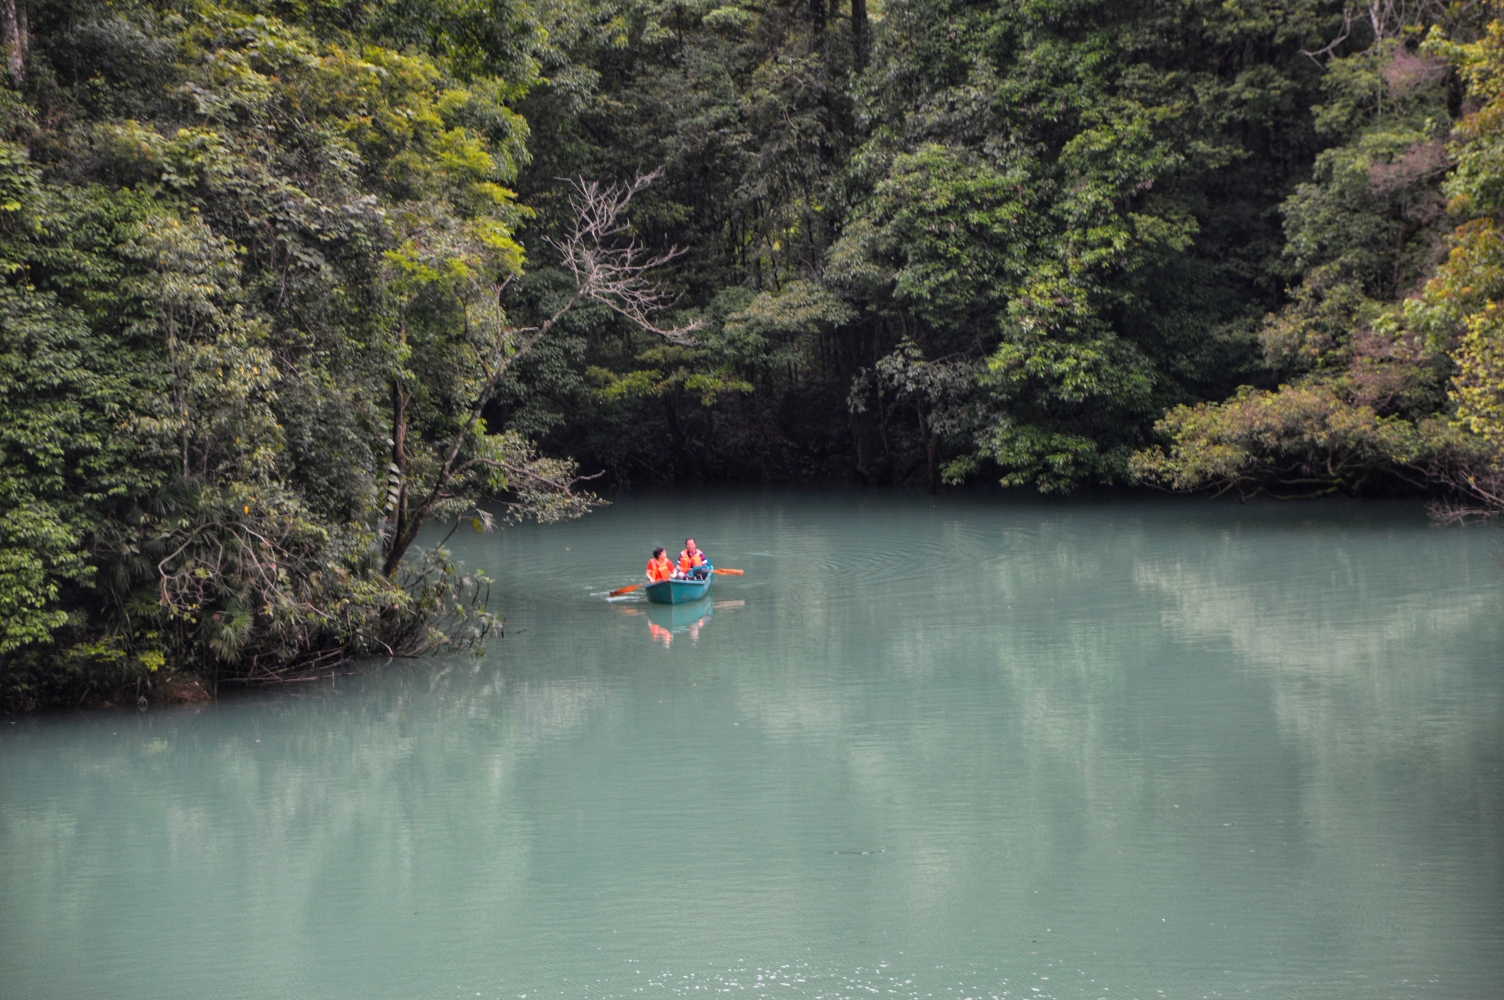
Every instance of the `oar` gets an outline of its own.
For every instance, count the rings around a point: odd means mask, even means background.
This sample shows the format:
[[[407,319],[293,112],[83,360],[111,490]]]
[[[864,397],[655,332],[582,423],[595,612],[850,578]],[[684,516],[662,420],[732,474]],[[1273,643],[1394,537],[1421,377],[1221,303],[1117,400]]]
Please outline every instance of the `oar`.
[[[739,576],[744,575],[745,571],[741,569],[723,568],[716,568],[712,571],[717,575],[728,575]]]

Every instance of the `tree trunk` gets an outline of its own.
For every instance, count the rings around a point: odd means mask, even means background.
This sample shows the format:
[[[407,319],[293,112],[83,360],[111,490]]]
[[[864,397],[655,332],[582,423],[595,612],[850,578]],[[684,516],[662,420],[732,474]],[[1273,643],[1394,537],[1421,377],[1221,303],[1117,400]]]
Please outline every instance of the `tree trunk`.
[[[406,514],[407,502],[407,482],[405,474],[405,440],[407,429],[405,410],[409,397],[403,390],[399,382],[394,379],[392,386],[393,419],[392,436],[392,460],[393,474],[398,478],[397,491],[390,517],[391,532],[387,544],[387,551],[382,573],[390,578],[401,561],[407,547],[404,541],[408,526]]]
[[[680,478],[681,459],[683,447],[682,434],[677,415],[677,411],[669,394],[665,393],[662,397],[666,424],[669,433],[670,447],[670,473],[671,481],[678,482]]]
[[[864,438],[863,429],[859,425],[855,413],[848,411],[847,418],[849,432],[853,441],[855,453],[855,470],[862,478],[863,484],[867,485],[871,478],[867,468],[864,450]]]
[[[817,36],[823,36],[825,29],[827,17],[826,0],[809,0],[809,17]]]
[[[851,0],[851,15],[855,68],[859,72],[865,69],[868,60],[870,27],[867,15],[866,0]]]
[[[933,495],[937,495],[940,482],[940,478],[937,460],[937,435],[932,432],[928,435],[927,446],[928,478],[929,492]]]
[[[19,6],[19,0],[0,0],[0,44],[5,49],[6,63],[14,87],[19,89],[24,86],[26,79],[25,63],[29,48],[29,33],[25,9]]]
[[[938,494],[939,474],[937,459],[938,436],[934,431],[932,425],[926,418],[922,408],[916,406],[921,437],[926,443],[927,477],[928,490],[932,494]]]

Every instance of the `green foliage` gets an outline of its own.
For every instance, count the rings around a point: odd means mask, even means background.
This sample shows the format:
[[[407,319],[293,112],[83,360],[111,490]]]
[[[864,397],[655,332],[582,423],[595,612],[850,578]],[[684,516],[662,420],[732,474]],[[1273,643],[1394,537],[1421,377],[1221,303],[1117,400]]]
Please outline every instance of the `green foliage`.
[[[1318,109],[1317,123],[1345,140],[1318,158],[1313,182],[1299,187],[1287,206],[1288,257],[1305,275],[1289,306],[1265,321],[1264,342],[1272,366],[1300,376],[1272,393],[1245,388],[1225,403],[1176,408],[1157,427],[1171,445],[1136,454],[1134,469],[1144,479],[1178,488],[1357,490],[1383,474],[1448,486],[1465,500],[1442,509],[1458,516],[1496,513],[1504,507],[1504,337],[1498,314],[1504,295],[1504,244],[1497,231],[1501,185],[1499,142],[1504,104],[1504,29],[1496,18],[1480,26],[1460,19],[1430,26],[1423,44],[1414,44],[1425,22],[1400,25],[1403,31],[1332,63],[1327,106]],[[1454,121],[1447,75],[1455,69],[1465,90],[1464,114]],[[1450,248],[1444,260],[1434,259],[1438,244]]]
[[[963,151],[928,143],[912,153],[900,153],[832,251],[828,279],[862,297],[891,297],[892,303],[935,330],[985,327],[1012,301],[1009,292],[1027,282],[1027,256],[1041,226],[1042,198],[1023,194],[1028,187],[1036,187],[1024,170],[1001,172],[988,162],[973,162]]]
[[[1406,303],[1406,321],[1436,350],[1449,349],[1455,367],[1448,394],[1453,406],[1450,438],[1439,442],[1433,472],[1464,495],[1474,506],[1463,506],[1454,513],[1496,516],[1504,509],[1504,328],[1499,315],[1504,306],[1504,236],[1498,229],[1504,173],[1498,153],[1504,133],[1504,23],[1494,19],[1477,40],[1465,45],[1448,44],[1435,32],[1427,46],[1447,55],[1458,65],[1474,99],[1482,105],[1459,120],[1449,149],[1458,166],[1444,186],[1453,215],[1476,216],[1453,231],[1450,254],[1417,300]]]
[[[383,493],[396,384],[421,386],[406,414],[409,449],[422,465],[453,436],[482,376],[475,327],[505,319],[493,287],[524,267],[514,229],[528,216],[509,187],[527,160],[528,125],[513,106],[537,80],[544,29],[525,5],[370,3],[333,7],[253,3],[99,4],[87,1],[34,13],[28,89],[3,91],[0,113],[0,459],[0,699],[19,705],[145,682],[161,668],[264,677],[360,651],[409,653],[480,637],[490,621],[473,599],[485,589],[440,554],[418,554],[409,569],[383,566]],[[464,432],[463,459],[504,460],[543,475],[566,471],[514,432],[489,433],[480,419]],[[449,516],[491,494],[548,518],[564,512],[553,492],[490,473],[471,477],[468,494],[428,513]]]
[[[1156,427],[1170,446],[1138,452],[1133,469],[1143,480],[1181,489],[1205,487],[1287,493],[1358,492],[1395,477],[1416,487],[1439,480],[1480,496],[1495,487],[1472,487],[1488,478],[1486,417],[1470,419],[1472,400],[1487,409],[1492,303],[1503,292],[1500,249],[1491,217],[1474,218],[1447,234],[1460,217],[1498,210],[1490,194],[1500,169],[1489,153],[1496,20],[1471,44],[1448,41],[1448,31],[1465,36],[1475,28],[1456,10],[1451,23],[1428,26],[1424,20],[1386,24],[1389,34],[1329,62],[1325,103],[1316,108],[1316,126],[1341,141],[1317,157],[1311,182],[1300,184],[1286,203],[1286,259],[1300,280],[1285,308],[1264,318],[1261,336],[1269,369],[1290,381],[1269,392],[1244,386],[1227,402],[1177,407]],[[1472,101],[1488,100],[1481,109],[1454,121],[1456,67]],[[1450,243],[1450,255],[1438,265],[1436,248]]]
[[[1504,456],[1504,315],[1504,305],[1490,301],[1483,309],[1468,316],[1466,332],[1459,343],[1456,355],[1458,370],[1453,380],[1452,396],[1457,408],[1457,423],[1470,434],[1475,435],[1493,457]]]
[[[755,390],[717,398],[714,438],[687,429],[678,410],[646,395],[612,396],[610,412],[581,398],[587,387],[561,379],[556,395],[580,401],[572,417],[561,407],[552,437],[624,474],[629,466],[705,477],[777,464],[785,474],[841,470],[877,482],[929,476],[929,440],[917,421],[890,424],[888,407],[841,408],[855,383],[907,338],[926,356],[982,361],[968,399],[978,423],[939,445],[954,471],[1000,466],[1007,481],[1057,488],[1127,476],[1126,460],[1167,404],[1230,392],[1241,380],[1262,375],[1253,330],[1260,315],[1280,305],[1285,262],[1277,211],[1322,148],[1310,108],[1321,98],[1322,70],[1302,53],[1341,27],[1341,8],[1316,2],[1275,7],[1062,2],[1021,6],[929,1],[885,3],[874,33],[851,21],[844,7],[785,2],[723,10],[719,5],[600,3],[553,29],[559,63],[523,106],[560,125],[532,143],[538,169],[520,182],[544,229],[557,224],[560,193],[545,180],[581,170],[624,176],[639,163],[666,163],[665,180],[642,224],[691,252],[675,266],[689,305],[710,319],[700,342]],[[629,376],[637,351],[609,323],[582,334],[581,366]],[[858,38],[874,41],[863,65]]]
[[[710,352],[679,346],[668,345],[652,348],[637,355],[637,361],[658,367],[619,374],[603,368],[593,367],[587,370],[586,377],[596,385],[596,394],[600,399],[610,401],[647,397],[660,397],[670,393],[697,395],[702,406],[714,406],[720,394],[730,392],[750,392],[753,388],[751,384],[734,376],[729,366],[707,372],[702,364]]]
[[[1317,70],[1296,51],[1331,17],[1320,5],[1251,11],[1215,4],[1135,6],[1065,2],[1014,9],[957,2],[889,5],[879,43],[885,74],[867,82],[874,130],[856,160],[873,185],[833,250],[827,279],[919,328],[932,349],[990,356],[976,393],[986,416],[975,454],[1002,466],[1004,482],[1053,490],[1126,476],[1126,457],[1164,405],[1222,385],[1246,354],[1232,333],[1250,313],[1269,303],[1277,247],[1266,223],[1272,208],[1316,148],[1308,110]]]
[[[569,518],[588,508],[570,453],[613,480],[803,477],[930,485],[980,476],[1053,492],[1099,481],[1298,494],[1447,485],[1479,509],[1504,509],[1504,180],[1504,35],[1494,7],[1374,7],[1361,17],[1332,2],[894,0],[878,5],[711,0],[188,2],[32,2],[26,84],[0,89],[0,699],[25,705],[192,668],[259,677],[361,651],[418,651],[484,634],[483,581],[413,543],[431,520],[488,530],[493,497],[508,517]],[[669,306],[665,332],[646,316]]]
[[[10,508],[0,522],[0,615],[4,616],[0,630],[0,656],[31,643],[49,641],[52,633],[67,622],[68,614],[57,607],[61,583],[73,581],[85,575],[87,568],[77,550],[80,539],[52,510],[43,504],[31,503]]]
[[[1171,453],[1155,448],[1134,454],[1133,469],[1138,476],[1179,490],[1214,484],[1221,490],[1266,491],[1285,496],[1314,496],[1341,491],[1355,492],[1376,475],[1415,463],[1421,454],[1420,433],[1413,424],[1397,416],[1380,416],[1371,406],[1355,404],[1328,385],[1311,384],[1265,392],[1246,386],[1224,403],[1174,407],[1155,428],[1172,442]]]

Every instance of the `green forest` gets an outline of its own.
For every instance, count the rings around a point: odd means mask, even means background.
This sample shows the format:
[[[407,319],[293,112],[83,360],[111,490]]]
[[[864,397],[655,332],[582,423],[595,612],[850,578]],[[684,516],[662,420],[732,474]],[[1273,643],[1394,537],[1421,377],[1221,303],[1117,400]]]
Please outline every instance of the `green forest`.
[[[484,532],[509,519],[560,520],[587,512],[601,489],[666,482],[822,482],[926,488],[985,481],[1053,493],[1100,485],[1282,497],[1418,495],[1443,519],[1491,518],[1504,498],[1504,14],[1492,5],[1391,0],[1355,7],[1324,0],[261,0],[0,0],[0,708],[14,710],[139,694],[176,672],[242,680],[306,673],[354,654],[407,655],[477,643],[494,625],[486,582],[417,537],[422,527]]]

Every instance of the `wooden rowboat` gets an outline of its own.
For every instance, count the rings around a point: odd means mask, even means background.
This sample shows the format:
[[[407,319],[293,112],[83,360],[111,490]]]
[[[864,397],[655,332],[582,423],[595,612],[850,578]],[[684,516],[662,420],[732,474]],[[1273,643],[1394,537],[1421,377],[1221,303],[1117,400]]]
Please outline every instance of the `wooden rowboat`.
[[[699,600],[707,596],[713,579],[713,570],[702,580],[674,579],[665,580],[645,585],[644,592],[649,602],[660,604],[684,604]]]

